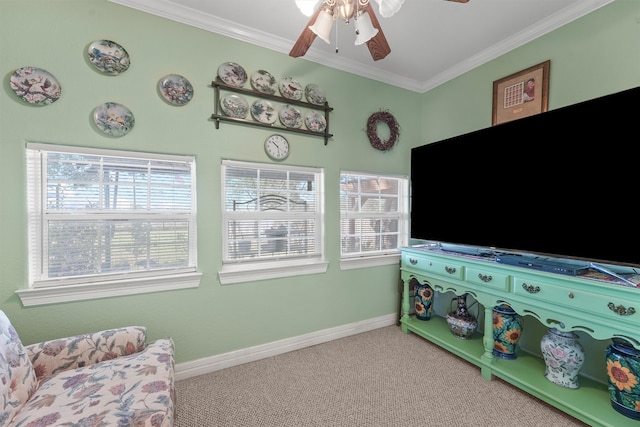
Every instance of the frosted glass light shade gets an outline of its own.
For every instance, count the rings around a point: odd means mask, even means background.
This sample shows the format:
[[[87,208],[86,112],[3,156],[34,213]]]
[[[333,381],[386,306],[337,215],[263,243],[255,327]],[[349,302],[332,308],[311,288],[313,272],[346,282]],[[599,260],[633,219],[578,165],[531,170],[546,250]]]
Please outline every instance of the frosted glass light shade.
[[[309,29],[328,44],[330,43],[330,31],[332,27],[333,21],[333,16],[326,10],[322,10],[317,17],[313,25],[309,26]]]
[[[379,30],[373,26],[369,13],[365,12],[358,16],[355,22],[356,34],[355,45],[360,45],[367,42],[378,34]]]
[[[387,18],[392,16],[399,11],[405,0],[375,0],[379,5],[379,12],[382,17]]]

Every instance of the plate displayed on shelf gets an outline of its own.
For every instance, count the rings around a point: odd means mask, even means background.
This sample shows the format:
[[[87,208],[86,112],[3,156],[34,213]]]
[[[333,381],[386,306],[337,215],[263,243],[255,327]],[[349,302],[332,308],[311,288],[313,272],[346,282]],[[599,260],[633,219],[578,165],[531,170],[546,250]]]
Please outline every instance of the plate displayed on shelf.
[[[130,59],[129,55],[125,49],[117,43],[109,40],[98,40],[91,43],[88,48],[88,54],[89,60],[95,68],[104,74],[113,75],[117,75],[126,71],[130,65]]]
[[[180,75],[174,74],[170,74],[161,78],[158,82],[158,88],[165,100],[172,104],[179,105],[185,105],[192,99],[194,92],[193,86],[191,84],[188,79]]]
[[[239,118],[243,119],[248,115],[249,111],[249,105],[245,98],[239,95],[231,94],[227,94],[220,99],[220,105],[222,110],[227,116],[235,118]]]
[[[300,83],[296,80],[290,77],[285,77],[279,84],[279,89],[282,96],[289,99],[298,100],[302,99],[303,89]]]
[[[302,124],[302,116],[300,111],[296,108],[292,106],[287,104],[282,107],[279,113],[280,122],[285,126],[289,128],[300,128]]]
[[[251,75],[250,82],[252,87],[256,90],[260,92],[272,95],[276,93],[277,83],[276,79],[268,72],[264,70],[258,70]]]
[[[256,100],[251,107],[251,114],[253,118],[257,121],[262,123],[271,124],[275,122],[277,118],[277,114],[275,109],[272,103],[268,101],[264,100]]]
[[[61,86],[57,79],[50,73],[43,69],[28,66],[20,68],[14,71],[10,78],[10,86],[17,96],[28,103],[35,105],[42,106],[50,104],[58,100],[61,95]]]
[[[320,105],[324,106],[326,101],[326,97],[324,92],[317,84],[308,84],[305,88],[304,93],[306,98],[308,102],[316,105]]]
[[[315,132],[321,133],[325,131],[327,125],[325,117],[317,111],[310,111],[305,117],[305,124],[308,130]]]
[[[131,111],[123,105],[113,102],[107,102],[95,108],[93,114],[93,118],[94,122],[100,131],[109,136],[114,137],[120,137],[127,134],[133,127],[135,123],[135,119]]]
[[[244,68],[237,63],[229,62],[225,62],[219,66],[218,71],[218,75],[223,82],[229,85],[239,87],[243,87],[247,80],[247,74]]]

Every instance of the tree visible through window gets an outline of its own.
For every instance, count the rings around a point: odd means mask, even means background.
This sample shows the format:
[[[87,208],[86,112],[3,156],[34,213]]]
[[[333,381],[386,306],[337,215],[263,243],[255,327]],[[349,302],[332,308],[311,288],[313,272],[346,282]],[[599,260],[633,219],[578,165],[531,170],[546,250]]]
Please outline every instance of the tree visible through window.
[[[387,253],[407,244],[408,222],[408,178],[404,177],[366,174],[351,172],[342,172],[340,182],[340,212],[341,256],[350,256],[378,255]]]
[[[195,181],[195,161],[193,157],[161,155],[57,146],[45,144],[27,144],[27,164],[29,199],[30,262],[31,282],[33,286],[47,286],[51,280],[56,280],[56,285],[117,279],[134,275],[158,275],[177,271],[195,271],[196,260]]]

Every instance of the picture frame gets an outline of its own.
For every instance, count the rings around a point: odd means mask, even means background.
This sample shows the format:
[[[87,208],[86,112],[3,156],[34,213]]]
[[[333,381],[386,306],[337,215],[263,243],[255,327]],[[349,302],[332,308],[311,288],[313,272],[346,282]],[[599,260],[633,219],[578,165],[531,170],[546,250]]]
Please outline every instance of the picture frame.
[[[549,72],[550,68],[550,60],[548,60],[502,78],[493,82],[493,97],[492,126],[548,111]]]

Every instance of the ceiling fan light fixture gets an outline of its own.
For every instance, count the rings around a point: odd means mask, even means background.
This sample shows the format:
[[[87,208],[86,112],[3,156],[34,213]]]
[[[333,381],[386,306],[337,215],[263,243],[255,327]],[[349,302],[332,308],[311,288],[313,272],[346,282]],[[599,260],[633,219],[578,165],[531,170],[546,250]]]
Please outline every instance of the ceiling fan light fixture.
[[[355,46],[360,45],[365,43],[374,37],[378,34],[379,30],[373,26],[369,13],[363,12],[358,15],[355,22],[356,33]]]
[[[379,11],[381,16],[385,18],[389,18],[399,11],[405,0],[375,0],[379,5]]]
[[[327,9],[323,9],[318,15],[313,25],[309,26],[309,29],[320,38],[327,43],[330,44],[330,33],[333,23],[333,16]]]

